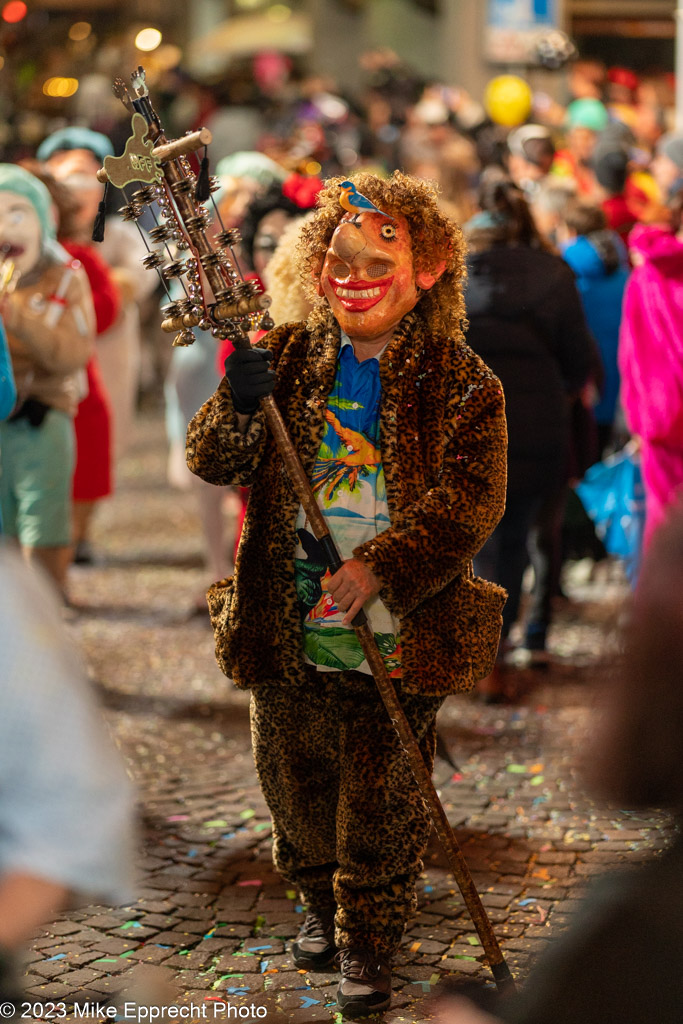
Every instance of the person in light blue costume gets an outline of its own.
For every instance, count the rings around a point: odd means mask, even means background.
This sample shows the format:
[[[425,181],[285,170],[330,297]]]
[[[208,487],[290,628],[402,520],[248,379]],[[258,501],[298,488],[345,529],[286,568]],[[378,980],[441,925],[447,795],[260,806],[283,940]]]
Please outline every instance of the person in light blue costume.
[[[0,319],[0,420],[6,420],[13,410],[16,400],[16,389],[4,326]]]
[[[7,419],[13,410],[16,402],[16,390],[5,330],[0,319],[0,421]],[[2,516],[0,511],[0,535],[2,532]],[[0,450],[0,475],[2,472],[1,459],[2,455]]]

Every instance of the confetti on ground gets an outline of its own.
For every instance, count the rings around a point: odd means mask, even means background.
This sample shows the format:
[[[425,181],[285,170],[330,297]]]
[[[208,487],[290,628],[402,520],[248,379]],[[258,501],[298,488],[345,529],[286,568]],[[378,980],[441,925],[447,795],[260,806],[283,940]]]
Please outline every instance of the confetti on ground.
[[[320,1000],[312,998],[307,996],[301,996],[301,1008],[309,1008],[314,1005],[320,1005]]]
[[[410,949],[411,952],[417,952],[420,948],[422,944],[420,941],[416,941],[411,944]]]
[[[475,946],[479,946],[481,944],[478,938],[474,936],[468,936],[467,938],[467,942],[471,945]]]
[[[228,822],[224,820],[212,820],[204,823],[203,828],[225,827],[228,825]]]
[[[250,819],[255,815],[255,811],[252,809],[246,809],[240,813],[240,818],[244,820]],[[222,824],[227,824],[226,822]]]
[[[532,877],[540,879],[542,881],[550,881],[551,877],[550,873],[547,868],[542,867],[533,872]]]
[[[254,886],[260,886],[263,884],[261,879],[249,879],[243,880],[238,882],[237,885],[241,887]]]
[[[535,775],[530,781],[530,785],[534,786],[538,786],[544,782],[544,775]]]
[[[51,962],[63,959],[67,956],[63,953],[54,956],[45,961],[46,962]]]
[[[90,963],[107,993],[116,990],[119,972],[140,960],[161,963],[159,970],[180,982],[183,1002],[198,1004],[205,998],[242,1004],[266,997],[269,1023],[319,1020],[318,1024],[345,1024],[334,1001],[335,978],[319,990],[315,973],[298,974],[285,949],[304,911],[302,898],[271,870],[271,825],[259,791],[248,742],[247,695],[225,686],[224,677],[214,669],[213,640],[206,621],[178,619],[203,584],[200,532],[192,494],[174,493],[172,524],[157,482],[164,479],[166,453],[161,420],[143,413],[133,459],[126,455],[122,488],[99,510],[94,537],[104,556],[102,564],[74,573],[69,585],[87,612],[68,624],[107,700],[107,715],[138,785],[145,820],[142,899],[123,911],[97,906],[67,919],[77,930],[48,930],[53,944],[34,947],[36,970],[59,975],[55,980],[27,976],[30,998],[44,1001],[46,987],[68,987],[71,972],[81,969],[88,952],[103,962]],[[666,837],[661,815],[631,815],[587,801],[574,773],[579,741],[593,719],[593,685],[604,672],[605,645],[623,598],[605,596],[605,587],[591,585],[591,602],[566,614],[559,608],[550,641],[554,650],[572,632],[564,669],[519,676],[533,687],[514,708],[481,706],[460,694],[444,708],[443,731],[465,767],[444,770],[443,799],[455,828],[461,830],[485,888],[509,901],[508,922],[514,938],[508,954],[521,981],[535,956],[536,939],[561,934],[567,923],[563,902],[574,904],[585,883],[581,866],[588,851],[604,849],[605,868],[628,858],[632,830],[648,827],[642,842],[660,849]],[[427,1001],[448,966],[478,982],[488,977],[481,946],[468,945],[466,928],[448,951],[446,941],[465,908],[462,899],[447,895],[456,883],[431,849],[420,885],[422,917],[411,924],[401,953],[410,978],[397,978],[399,1007],[391,1013],[391,1024],[427,1024]],[[238,888],[237,879],[255,881],[249,872],[257,871],[263,884]],[[111,950],[139,948],[124,964]],[[544,881],[530,875],[543,866],[556,879]],[[553,866],[550,851],[572,850]],[[42,963],[57,951],[67,955],[46,967]],[[576,651],[589,667],[569,664]],[[319,1006],[299,1007],[305,998],[321,1000]],[[254,945],[273,943],[272,950],[252,951]],[[262,975],[259,961],[269,953],[269,963]],[[250,995],[227,995],[227,987]],[[177,956],[189,944],[193,955]],[[129,586],[134,566],[136,587]]]

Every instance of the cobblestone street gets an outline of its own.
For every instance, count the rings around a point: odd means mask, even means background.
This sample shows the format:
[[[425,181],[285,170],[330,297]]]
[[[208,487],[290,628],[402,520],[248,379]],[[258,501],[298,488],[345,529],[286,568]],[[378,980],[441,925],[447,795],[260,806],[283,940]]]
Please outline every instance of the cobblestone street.
[[[191,493],[172,491],[166,483],[164,440],[160,416],[147,413],[139,421],[135,445],[122,466],[117,495],[98,512],[94,541],[102,564],[73,571],[71,594],[77,607],[68,620],[139,793],[141,832],[139,899],[126,909],[92,906],[65,915],[34,939],[23,982],[30,1001],[84,1003],[117,996],[137,964],[162,967],[152,974],[174,984],[158,998],[170,1004],[249,1006],[242,1019],[255,1020],[256,1007],[266,1006],[268,1019],[296,1022],[335,1019],[335,973],[303,973],[294,968],[287,947],[303,919],[297,897],[271,868],[269,816],[257,784],[249,746],[248,695],[232,689],[215,664],[209,620],[191,613],[205,582],[200,566],[200,536]],[[595,581],[586,580],[577,567],[567,584],[571,600],[560,612],[550,645],[557,658],[550,670],[519,670],[524,696],[515,707],[484,706],[467,697],[450,698],[440,717],[440,729],[458,769],[439,759],[434,777],[514,976],[521,979],[545,944],[567,926],[593,873],[648,858],[666,842],[666,820],[594,804],[585,794],[577,774],[579,754],[614,635],[625,588],[616,573],[600,573]],[[429,1018],[429,994],[443,974],[486,980],[490,977],[476,933],[436,842],[432,843],[420,885],[420,906],[396,962],[394,1001],[386,1021],[419,1022]]]

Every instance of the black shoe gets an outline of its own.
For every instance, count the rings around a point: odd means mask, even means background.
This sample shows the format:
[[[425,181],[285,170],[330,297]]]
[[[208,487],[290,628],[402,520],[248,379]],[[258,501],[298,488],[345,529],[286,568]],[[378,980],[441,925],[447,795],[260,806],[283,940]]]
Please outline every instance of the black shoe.
[[[322,908],[310,908],[297,937],[292,943],[291,949],[295,966],[299,969],[321,970],[331,965],[335,958],[337,951],[334,940],[334,916],[337,909],[333,906]]]
[[[342,978],[337,990],[337,1003],[344,1017],[360,1017],[382,1012],[389,1008],[391,1001],[391,968],[389,960],[368,950],[344,949],[339,952],[338,956]]]

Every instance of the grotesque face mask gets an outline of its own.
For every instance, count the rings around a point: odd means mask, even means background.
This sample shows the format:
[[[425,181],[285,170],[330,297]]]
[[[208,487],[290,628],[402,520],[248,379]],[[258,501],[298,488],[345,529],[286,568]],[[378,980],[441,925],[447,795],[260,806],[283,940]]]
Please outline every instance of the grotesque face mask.
[[[407,220],[402,216],[391,217],[380,212],[364,212],[354,215],[347,213],[339,223],[332,237],[325,259],[318,288],[320,294],[324,294],[339,325],[349,337],[370,341],[381,338],[393,330],[401,320],[417,303],[421,290],[431,288],[439,274],[415,273],[411,240]]]
[[[0,258],[13,260],[18,275],[25,275],[34,268],[40,258],[42,246],[42,231],[38,214],[30,201],[21,195],[10,191],[0,191]]]

